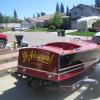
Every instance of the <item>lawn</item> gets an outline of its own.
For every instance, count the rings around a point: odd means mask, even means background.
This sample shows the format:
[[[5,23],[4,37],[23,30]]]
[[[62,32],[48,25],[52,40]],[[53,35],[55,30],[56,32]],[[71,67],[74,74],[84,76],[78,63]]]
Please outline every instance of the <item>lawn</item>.
[[[10,31],[12,30],[7,28],[5,29],[0,29],[0,32],[3,32]]]
[[[70,35],[83,36],[95,36],[93,35],[97,32],[74,32],[70,33],[66,33],[66,35]]]
[[[57,29],[53,29],[53,30],[46,28],[38,28],[34,29],[30,29],[26,31],[29,32],[52,32],[57,31]]]

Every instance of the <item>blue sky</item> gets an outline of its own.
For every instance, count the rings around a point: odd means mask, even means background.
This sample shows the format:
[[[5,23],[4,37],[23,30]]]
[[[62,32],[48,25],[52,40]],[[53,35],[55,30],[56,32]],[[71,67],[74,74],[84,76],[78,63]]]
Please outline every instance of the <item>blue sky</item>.
[[[60,5],[61,2],[64,4],[65,10],[68,4],[69,8],[72,8],[74,4],[74,6],[75,6],[81,3],[82,4],[93,5],[95,2],[95,0],[0,0],[0,12],[4,15],[13,16],[14,9],[15,7],[18,17],[19,18],[23,19],[25,17],[32,17],[33,15],[34,14],[35,14],[42,11],[45,12],[47,13],[45,14],[51,14],[55,12],[56,5],[57,1]]]

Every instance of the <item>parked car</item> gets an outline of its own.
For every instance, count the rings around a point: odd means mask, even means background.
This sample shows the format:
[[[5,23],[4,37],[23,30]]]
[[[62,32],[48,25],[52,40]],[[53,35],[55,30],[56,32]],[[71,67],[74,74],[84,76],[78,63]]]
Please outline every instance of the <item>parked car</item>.
[[[21,26],[20,31],[23,31],[29,29],[29,27],[22,27]]]
[[[0,33],[0,49],[5,48],[6,45],[8,40],[7,35],[5,34]]]
[[[14,27],[13,26],[12,31],[19,31],[20,29],[20,27]]]

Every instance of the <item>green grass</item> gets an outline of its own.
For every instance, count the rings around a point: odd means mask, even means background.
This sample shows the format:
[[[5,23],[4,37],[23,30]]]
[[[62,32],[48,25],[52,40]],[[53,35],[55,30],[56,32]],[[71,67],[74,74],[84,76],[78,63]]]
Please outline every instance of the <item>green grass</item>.
[[[30,29],[26,31],[29,32],[53,32],[57,31],[57,29],[49,30],[51,29],[45,28],[39,28],[35,29]]]
[[[10,31],[12,30],[7,28],[5,29],[0,29],[0,32],[3,32]]]
[[[30,29],[26,31],[29,32],[36,32],[40,31],[41,32],[49,30],[46,28],[37,28],[35,29]]]
[[[66,35],[70,35],[83,36],[95,36],[93,35],[97,32],[74,32],[70,33],[66,33]]]

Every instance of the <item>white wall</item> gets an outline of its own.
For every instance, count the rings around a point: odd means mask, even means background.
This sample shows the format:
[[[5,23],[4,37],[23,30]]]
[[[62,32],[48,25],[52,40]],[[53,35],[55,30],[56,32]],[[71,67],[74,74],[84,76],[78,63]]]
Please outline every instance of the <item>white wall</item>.
[[[6,23],[8,24],[4,23],[2,24],[0,24],[0,27],[9,28],[16,27],[20,27],[20,23]]]

